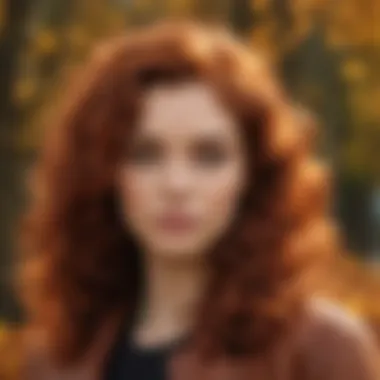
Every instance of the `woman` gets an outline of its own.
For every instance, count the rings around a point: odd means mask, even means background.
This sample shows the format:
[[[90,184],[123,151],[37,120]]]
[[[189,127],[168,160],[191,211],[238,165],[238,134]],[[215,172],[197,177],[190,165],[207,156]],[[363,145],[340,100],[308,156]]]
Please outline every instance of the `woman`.
[[[335,246],[333,226],[325,215],[327,190],[324,172],[311,156],[313,128],[292,106],[269,66],[224,32],[190,23],[158,25],[110,42],[98,49],[71,91],[61,113],[56,116],[35,173],[34,201],[25,226],[25,241],[28,254],[24,262],[22,295],[29,310],[30,330],[27,337],[27,364],[24,369],[23,379],[185,380],[189,379],[326,380],[377,380],[377,359],[371,338],[362,326],[328,304],[310,298],[306,281],[320,264],[327,260]]]

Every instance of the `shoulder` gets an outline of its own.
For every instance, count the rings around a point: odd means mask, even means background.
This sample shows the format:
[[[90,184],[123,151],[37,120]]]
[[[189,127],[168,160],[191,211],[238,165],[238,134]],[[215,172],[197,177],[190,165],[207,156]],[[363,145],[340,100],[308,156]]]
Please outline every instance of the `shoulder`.
[[[363,321],[351,315],[340,307],[326,300],[314,298],[307,305],[304,320],[300,329],[300,344],[302,352],[304,370],[313,374],[312,379],[338,380],[342,379],[351,380],[379,380],[380,353],[373,334]]]
[[[321,298],[313,298],[307,303],[305,310],[305,327],[309,334],[309,338],[316,338],[323,339],[327,335],[335,340],[340,339],[340,340],[355,341],[359,344],[367,345],[376,343],[374,337],[370,329],[363,320],[355,316],[337,304]]]

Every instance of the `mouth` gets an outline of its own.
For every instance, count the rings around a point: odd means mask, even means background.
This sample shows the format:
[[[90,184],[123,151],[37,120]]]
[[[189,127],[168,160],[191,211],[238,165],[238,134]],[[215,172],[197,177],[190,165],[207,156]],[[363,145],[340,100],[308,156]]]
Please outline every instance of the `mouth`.
[[[162,216],[158,218],[157,223],[159,229],[165,232],[169,233],[180,234],[193,231],[197,224],[195,218],[188,215],[177,213],[179,214],[167,214]]]

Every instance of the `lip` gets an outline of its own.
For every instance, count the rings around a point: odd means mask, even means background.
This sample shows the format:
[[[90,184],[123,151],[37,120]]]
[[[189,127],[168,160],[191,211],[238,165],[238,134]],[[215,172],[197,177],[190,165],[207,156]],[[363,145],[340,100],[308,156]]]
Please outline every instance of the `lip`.
[[[180,233],[187,232],[195,228],[196,224],[195,218],[182,214],[168,214],[158,218],[157,224],[159,228],[165,231],[175,233]]]

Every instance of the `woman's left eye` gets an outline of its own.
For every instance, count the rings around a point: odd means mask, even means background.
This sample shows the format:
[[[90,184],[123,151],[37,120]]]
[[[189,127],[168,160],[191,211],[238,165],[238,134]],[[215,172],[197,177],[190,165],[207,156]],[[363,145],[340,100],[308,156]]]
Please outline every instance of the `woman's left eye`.
[[[204,145],[206,146],[198,146],[194,153],[194,158],[198,164],[209,166],[217,166],[223,163],[227,159],[227,155],[225,151],[222,147],[216,146]]]

